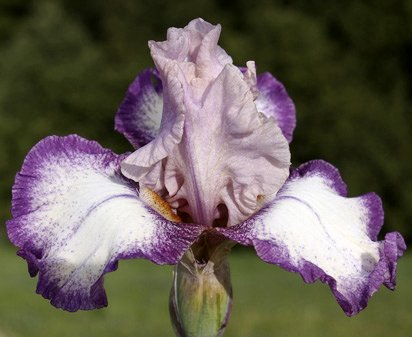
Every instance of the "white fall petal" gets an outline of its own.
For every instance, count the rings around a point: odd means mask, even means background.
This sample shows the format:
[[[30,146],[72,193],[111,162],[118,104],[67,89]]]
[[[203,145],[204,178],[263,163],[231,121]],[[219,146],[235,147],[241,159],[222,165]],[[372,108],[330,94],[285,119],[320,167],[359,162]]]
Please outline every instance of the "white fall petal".
[[[312,161],[303,165],[293,172],[274,200],[253,216],[240,225],[225,229],[219,229],[221,233],[238,242],[254,246],[258,255],[266,262],[276,264],[289,271],[298,272],[306,282],[313,282],[319,279],[329,285],[339,303],[348,315],[355,314],[365,307],[369,298],[383,284],[392,289],[395,284],[396,261],[406,248],[404,241],[399,233],[388,233],[384,241],[377,241],[377,236],[383,224],[383,211],[380,199],[374,192],[355,198],[346,198],[346,188],[336,168],[324,161]]]
[[[149,207],[139,197],[136,184],[122,177],[120,170],[120,163],[124,156],[118,156],[94,143],[76,136],[46,138],[34,147],[26,158],[22,171],[18,173],[13,191],[13,220],[8,221],[8,233],[12,242],[21,248],[19,255],[27,259],[32,277],[39,272],[39,280],[37,291],[50,300],[52,304],[70,311],[98,308],[107,305],[103,282],[104,273],[115,270],[119,259],[136,258],[145,258],[160,264],[175,264],[203,230],[200,226],[181,224],[169,221]]]

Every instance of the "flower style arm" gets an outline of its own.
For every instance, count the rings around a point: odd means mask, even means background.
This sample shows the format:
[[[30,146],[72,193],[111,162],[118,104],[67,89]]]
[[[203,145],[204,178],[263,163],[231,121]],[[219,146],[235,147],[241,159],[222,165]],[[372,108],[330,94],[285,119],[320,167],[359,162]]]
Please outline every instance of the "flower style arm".
[[[278,193],[275,199],[246,221],[234,227],[218,229],[227,237],[243,244],[254,246],[258,255],[266,262],[278,265],[289,271],[300,273],[304,281],[310,283],[320,280],[329,285],[339,304],[348,316],[354,315],[367,306],[368,299],[375,293],[382,284],[391,289],[395,287],[395,276],[397,260],[403,253],[406,247],[402,236],[396,232],[386,234],[384,241],[377,241],[377,236],[383,224],[383,212],[380,198],[374,192],[355,198],[346,198],[346,188],[336,168],[323,161],[311,161],[293,171],[283,187]]]
[[[103,285],[103,274],[115,270],[119,259],[138,258],[145,258],[159,264],[173,264],[178,262],[181,257],[203,230],[202,226],[178,223],[167,220],[144,203],[139,196],[135,183],[123,177],[120,173],[120,163],[125,156],[119,156],[95,143],[74,135],[65,137],[51,136],[39,142],[27,156],[21,171],[17,174],[13,192],[12,210],[13,219],[8,221],[7,226],[9,238],[20,249],[18,254],[27,260],[31,277],[39,273],[37,292],[50,300],[54,306],[70,311],[99,308],[108,305]]]

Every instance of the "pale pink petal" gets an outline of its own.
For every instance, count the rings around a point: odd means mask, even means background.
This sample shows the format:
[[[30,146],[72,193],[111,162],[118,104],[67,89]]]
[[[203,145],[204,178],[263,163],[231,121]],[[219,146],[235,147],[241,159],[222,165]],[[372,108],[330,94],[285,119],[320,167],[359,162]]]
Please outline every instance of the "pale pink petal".
[[[164,113],[159,134],[152,142],[135,152],[122,163],[122,171],[126,176],[160,193],[174,205],[190,215],[195,222],[210,225],[224,214],[228,216],[227,225],[233,225],[245,219],[258,209],[262,199],[269,199],[273,197],[285,181],[289,173],[290,157],[288,143],[273,118],[268,118],[257,110],[254,100],[257,96],[256,83],[256,74],[253,62],[248,63],[248,73],[244,76],[238,68],[232,65],[232,60],[217,44],[220,32],[220,26],[214,26],[198,18],[182,29],[172,28],[168,30],[168,39],[164,42],[150,42],[151,52],[164,86]]]
[[[271,196],[280,188],[288,176],[290,155],[288,145],[280,130],[272,119],[261,119],[255,108],[252,94],[238,69],[228,64],[205,95],[203,105],[192,109],[193,113],[187,116],[185,132],[181,143],[167,160],[165,184],[172,201],[183,199],[189,204],[189,213],[195,222],[210,224],[216,219],[219,205],[226,205],[229,214],[228,224],[232,225],[241,221],[257,210],[257,200],[259,196]]]

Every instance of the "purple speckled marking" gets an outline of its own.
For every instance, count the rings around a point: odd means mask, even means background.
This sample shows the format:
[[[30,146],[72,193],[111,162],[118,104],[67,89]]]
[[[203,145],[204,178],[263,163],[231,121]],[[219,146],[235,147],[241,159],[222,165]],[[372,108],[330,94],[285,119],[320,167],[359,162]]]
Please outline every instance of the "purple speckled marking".
[[[110,165],[119,166],[121,162],[128,154],[119,156],[114,154],[110,150],[102,148],[97,142],[86,140],[76,135],[70,135],[65,137],[50,136],[37,143],[31,150],[25,158],[21,171],[16,174],[15,181],[12,190],[12,206],[11,210],[13,219],[7,222],[9,237],[14,244],[21,246],[23,243],[19,241],[19,223],[18,219],[32,212],[36,211],[41,207],[46,205],[37,206],[35,202],[35,196],[32,195],[33,188],[41,177],[47,174],[43,165],[48,162],[53,162],[59,155],[63,154],[70,155],[69,150],[73,149],[77,153],[96,156],[96,161],[102,169]],[[132,187],[132,182],[122,177],[120,169],[115,173],[115,177],[123,179],[124,183]]]
[[[158,128],[154,127],[153,119],[157,116],[161,117],[162,111],[156,110],[161,107],[158,103],[163,101],[163,90],[161,80],[156,69],[146,69],[140,73],[128,88],[126,95],[117,112],[115,118],[115,129],[126,137],[135,148],[143,146],[153,140],[157,136]]]
[[[379,242],[379,261],[375,262],[373,269],[367,272],[369,266],[373,258],[366,253],[361,256],[362,262],[367,268],[360,271],[359,277],[346,283],[350,290],[343,293],[338,290],[337,282],[335,278],[329,275],[320,267],[306,260],[302,255],[298,263],[294,262],[290,257],[288,248],[280,239],[274,238],[263,239],[260,233],[264,227],[271,224],[265,224],[265,214],[269,212],[280,202],[285,202],[289,199],[294,201],[299,200],[299,196],[288,197],[288,188],[300,179],[316,176],[322,177],[327,186],[331,188],[339,195],[346,196],[346,186],[342,180],[337,169],[323,161],[318,160],[304,164],[292,172],[289,178],[275,199],[252,217],[240,224],[229,228],[216,229],[230,239],[245,245],[253,245],[259,257],[266,262],[277,265],[289,271],[299,273],[307,284],[319,280],[324,283],[328,284],[339,304],[348,316],[354,315],[367,306],[368,300],[383,284],[390,289],[394,289],[396,281],[396,271],[397,259],[402,255],[406,248],[405,242],[400,234],[396,232],[387,233],[384,240]],[[366,209],[366,213],[361,220],[366,226],[367,234],[372,241],[376,242],[378,234],[383,224],[383,210],[380,198],[375,193],[370,193],[354,199]],[[290,218],[295,216],[291,213]],[[319,215],[316,214],[319,222]]]
[[[113,256],[111,260],[106,265],[101,275],[95,283],[91,285],[89,292],[78,291],[76,292],[68,292],[62,291],[58,279],[49,278],[48,271],[51,267],[41,261],[42,257],[34,257],[30,251],[26,250],[20,250],[18,255],[26,259],[30,270],[30,266],[35,266],[36,272],[30,274],[33,278],[39,270],[39,277],[36,292],[45,298],[50,299],[50,303],[54,306],[70,312],[74,312],[78,310],[91,310],[108,306],[107,296],[104,287],[104,274],[117,270],[119,260],[126,259],[143,258],[148,259],[158,264],[174,264],[178,262],[183,254],[204,229],[200,226],[186,224],[182,226],[168,221],[157,214],[155,222],[157,228],[157,234],[158,240],[161,244],[146,251],[138,248]]]
[[[10,240],[20,248],[17,254],[27,261],[29,274],[33,277],[39,274],[37,293],[50,300],[53,305],[68,311],[85,310],[107,306],[107,300],[103,285],[103,274],[117,269],[118,259],[145,258],[159,264],[175,264],[205,228],[199,225],[181,224],[168,221],[141,202],[137,195],[136,184],[122,176],[120,172],[120,163],[126,155],[119,156],[101,147],[98,143],[85,140],[75,134],[65,137],[51,136],[39,142],[28,154],[13,186],[12,212],[13,218],[7,222],[7,229]],[[79,252],[81,259],[70,260],[61,257],[77,253],[77,246],[69,246],[82,236],[79,232],[85,222],[103,209],[108,209],[110,213],[97,216],[95,225],[89,221],[88,228],[99,235],[92,234],[85,237],[90,247],[86,254]],[[71,201],[70,196],[58,193],[73,193],[71,187],[79,188],[79,182],[88,183],[83,188],[88,191],[99,186],[99,193],[84,201],[87,205]],[[79,172],[93,175],[90,182],[82,175],[81,180],[71,181],[58,170],[64,165],[64,172]],[[95,265],[94,254],[102,248],[107,250],[107,261],[96,260],[102,265]],[[111,204],[121,199],[125,199],[124,210],[112,210]],[[119,223],[119,218],[124,211],[128,223]],[[107,226],[101,216],[112,216],[109,221],[111,228]],[[58,203],[65,203],[60,212],[55,212]],[[110,236],[109,244],[104,242],[105,234]],[[108,228],[109,233],[99,232],[101,228]],[[107,194],[101,184],[109,185]],[[76,211],[74,217],[70,207],[75,207]],[[103,177],[96,186],[96,177]],[[42,196],[41,191],[50,191]],[[133,202],[132,206],[127,204]]]

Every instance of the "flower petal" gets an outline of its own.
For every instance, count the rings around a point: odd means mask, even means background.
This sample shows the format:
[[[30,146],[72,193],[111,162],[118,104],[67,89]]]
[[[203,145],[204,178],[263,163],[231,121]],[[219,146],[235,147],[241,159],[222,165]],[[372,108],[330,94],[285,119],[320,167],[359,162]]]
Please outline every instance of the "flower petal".
[[[152,56],[157,68],[161,74],[167,72],[168,63],[178,63],[185,71],[187,82],[190,83],[193,78],[216,78],[225,65],[232,63],[232,58],[217,44],[221,30],[221,25],[213,25],[199,18],[191,21],[185,28],[169,28],[167,32],[167,40],[162,42],[149,41]],[[193,70],[193,72],[187,71],[189,69]]]
[[[158,192],[164,190],[164,183],[162,179],[159,179],[162,172],[162,160],[167,157],[176,145],[180,143],[183,135],[186,108],[184,104],[185,90],[184,86],[185,82],[184,75],[176,63],[170,63],[166,68],[167,76],[161,76],[163,85],[163,97],[164,103],[161,124],[160,128],[155,139],[130,155],[122,164],[122,173],[127,177],[139,182],[145,176],[145,185]]]
[[[163,114],[159,131],[157,137],[150,143],[136,151],[126,159],[122,166],[122,171],[124,175],[149,187],[159,192],[163,191],[164,183],[160,176],[164,174],[161,161],[169,155],[175,146],[181,142],[183,133],[186,110],[185,100],[188,95],[201,96],[207,85],[210,77],[217,76],[225,64],[232,62],[231,58],[216,44],[221,30],[220,26],[214,26],[200,18],[192,21],[184,29],[169,28],[167,34],[167,40],[163,42],[148,41],[152,56],[163,84]]]
[[[196,222],[211,225],[219,216],[219,205],[225,205],[228,211],[228,224],[233,225],[242,221],[256,210],[258,197],[262,195],[267,196],[277,191],[283,184],[289,172],[290,156],[288,145],[274,121],[269,119],[261,120],[253,102],[253,96],[238,69],[232,65],[227,65],[205,95],[204,102],[198,109],[192,108],[187,116],[186,127],[182,141],[169,158],[166,164],[165,181],[167,190],[172,197],[170,201],[186,200],[190,207],[188,212]]]
[[[201,232],[201,226],[175,223],[167,220],[144,204],[138,195],[135,184],[121,176],[119,165],[124,156],[118,156],[94,142],[85,140],[75,135],[64,137],[48,137],[37,144],[30,152],[26,158],[21,171],[17,174],[13,192],[12,210],[13,218],[7,222],[8,235],[11,241],[20,248],[18,254],[27,260],[31,277],[39,273],[37,291],[57,307],[70,311],[98,308],[108,305],[103,287],[103,275],[116,269],[118,259],[145,258],[160,264],[175,264]]]
[[[303,165],[293,172],[275,199],[254,216],[241,224],[230,228],[218,230],[231,239],[247,245],[254,245],[258,255],[266,262],[276,264],[289,271],[300,273],[305,282],[313,282],[319,279],[329,285],[337,300],[347,315],[354,315],[366,306],[369,298],[383,284],[392,290],[395,285],[395,274],[397,260],[406,248],[402,235],[395,232],[386,234],[385,241],[377,241],[377,235],[383,223],[383,212],[380,199],[376,194],[371,193],[355,198],[345,198],[346,188],[336,168],[323,161],[312,161]]]
[[[158,133],[161,122],[163,106],[163,87],[159,74],[155,68],[150,68],[140,72],[127,90],[126,95],[117,112],[115,119],[115,129],[126,137],[135,148],[143,146],[152,141]],[[296,123],[296,119],[295,108],[293,102],[288,95],[283,85],[269,73],[265,73],[261,74],[256,77],[254,62],[248,61],[248,67],[239,67],[244,74],[244,78],[249,84],[253,93],[256,97],[255,103],[259,112],[261,112],[267,117],[273,117],[276,121],[286,139],[291,142],[293,133]]]
[[[290,155],[287,141],[273,119],[265,117],[257,111],[254,101],[254,93],[251,87],[255,79],[254,64],[248,64],[249,73],[243,76],[240,70],[232,64],[232,60],[217,44],[220,32],[220,26],[214,26],[199,19],[193,21],[183,29],[168,29],[168,41],[150,43],[152,55],[164,85],[165,98],[164,109],[168,117],[162,120],[161,131],[154,141],[136,151],[122,163],[122,171],[126,176],[163,195],[180,210],[189,214],[194,222],[211,226],[215,220],[228,216],[227,225],[233,225],[242,221],[255,212],[259,206],[258,199],[263,196],[267,197],[274,196],[289,175]],[[177,125],[175,121],[179,120],[179,137],[172,137],[173,141],[164,141],[170,134],[170,127],[166,127],[168,119],[174,121],[169,125]]]
[[[288,95],[285,88],[282,83],[277,80],[273,75],[267,72],[257,76],[257,88],[259,93],[255,102],[258,111],[263,113],[268,117],[274,117],[283,134],[290,144],[292,140],[293,136],[293,131],[296,125],[296,114],[295,107],[292,100]]]
[[[155,69],[146,69],[140,73],[128,88],[126,95],[117,112],[115,119],[115,129],[126,137],[136,149],[147,144],[155,138],[159,130],[162,116],[163,102],[162,84],[159,75]]]

